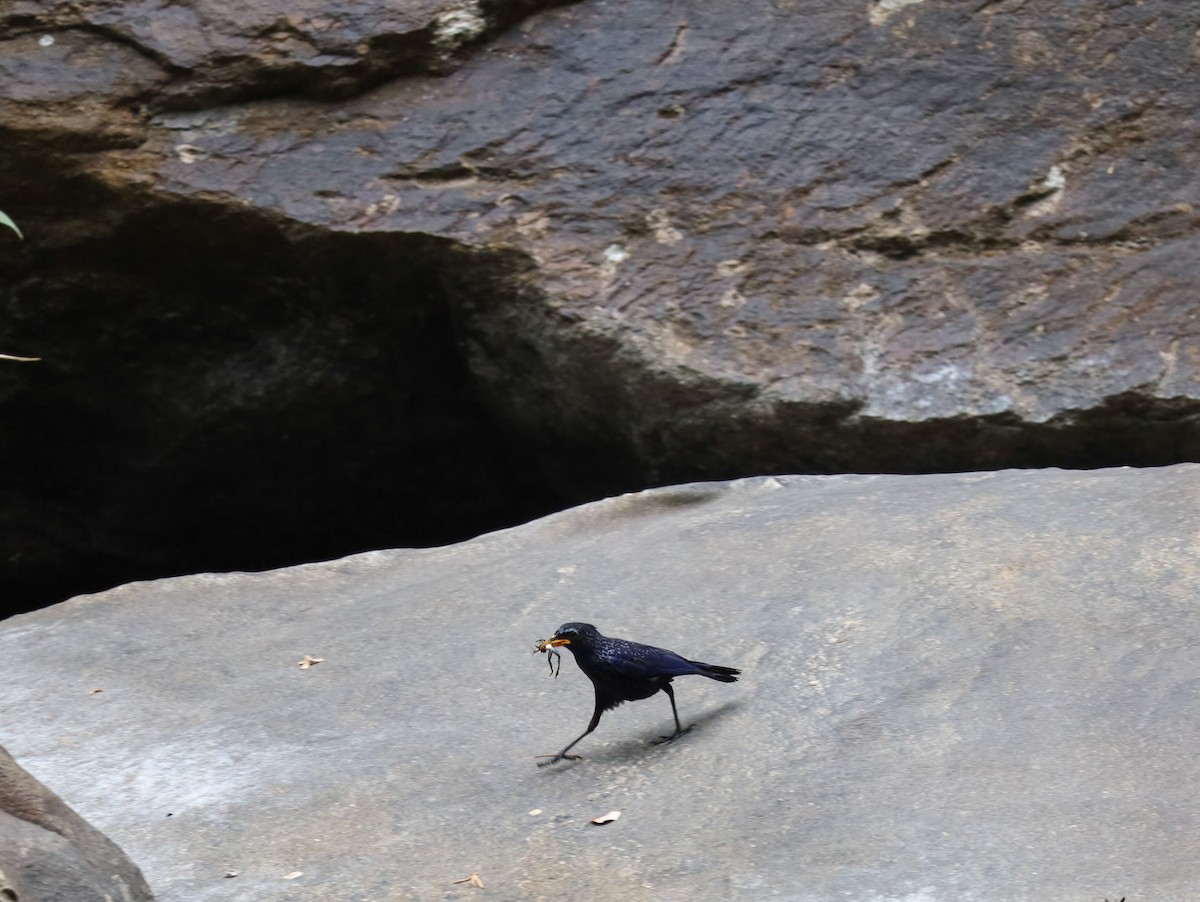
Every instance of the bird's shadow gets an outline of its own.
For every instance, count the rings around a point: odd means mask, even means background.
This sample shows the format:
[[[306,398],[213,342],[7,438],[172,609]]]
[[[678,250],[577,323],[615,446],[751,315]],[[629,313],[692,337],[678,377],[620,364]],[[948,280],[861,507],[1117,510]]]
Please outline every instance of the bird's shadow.
[[[570,769],[563,765],[592,763],[605,764],[626,764],[653,759],[684,742],[695,741],[702,736],[698,729],[744,705],[744,700],[734,699],[707,710],[694,719],[682,721],[688,732],[669,742],[659,742],[664,734],[659,730],[640,738],[630,738],[610,743],[608,747],[590,754],[583,752],[579,753],[582,760],[557,762],[554,766],[542,769],[546,773],[566,772]]]

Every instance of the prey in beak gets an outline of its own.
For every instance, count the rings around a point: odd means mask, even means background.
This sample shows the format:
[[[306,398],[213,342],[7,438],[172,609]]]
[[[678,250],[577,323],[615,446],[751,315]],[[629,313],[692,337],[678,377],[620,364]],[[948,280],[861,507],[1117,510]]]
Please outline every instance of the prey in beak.
[[[561,657],[554,647],[568,645],[579,668],[593,683],[595,698],[593,715],[585,731],[555,755],[537,756],[548,760],[538,762],[538,767],[551,765],[563,760],[576,760],[580,756],[570,754],[570,750],[596,728],[603,713],[625,702],[648,698],[660,692],[666,694],[672,707],[675,731],[659,741],[669,742],[690,731],[692,727],[684,728],[679,719],[672,682],[675,678],[687,675],[697,675],[721,682],[737,682],[741,670],[687,659],[669,650],[605,636],[592,624],[571,622],[561,625],[551,638],[538,643],[534,650]]]
[[[541,640],[536,643],[533,653],[544,653],[548,655],[548,663],[551,674],[556,678],[561,670],[561,652],[557,651],[556,647],[570,644],[570,639],[562,638],[556,636],[548,639]]]

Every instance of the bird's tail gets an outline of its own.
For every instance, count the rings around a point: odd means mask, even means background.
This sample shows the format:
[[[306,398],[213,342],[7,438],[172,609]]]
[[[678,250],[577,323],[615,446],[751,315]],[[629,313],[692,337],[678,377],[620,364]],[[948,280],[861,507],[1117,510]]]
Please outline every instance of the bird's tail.
[[[715,665],[694,661],[688,661],[697,668],[699,674],[721,682],[736,682],[741,671],[738,669]]]

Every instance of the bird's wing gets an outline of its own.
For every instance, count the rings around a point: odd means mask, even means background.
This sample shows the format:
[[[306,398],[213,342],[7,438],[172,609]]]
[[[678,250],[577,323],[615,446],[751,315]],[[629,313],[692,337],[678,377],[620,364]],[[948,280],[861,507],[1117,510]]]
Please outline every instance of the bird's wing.
[[[668,650],[626,641],[622,641],[604,655],[605,668],[626,678],[641,678],[670,677],[700,673],[695,664]]]

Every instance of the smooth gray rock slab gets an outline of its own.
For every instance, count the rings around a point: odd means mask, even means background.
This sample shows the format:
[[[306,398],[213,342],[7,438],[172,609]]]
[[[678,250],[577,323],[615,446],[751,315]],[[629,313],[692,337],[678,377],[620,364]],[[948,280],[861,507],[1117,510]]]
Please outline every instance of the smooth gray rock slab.
[[[0,623],[0,741],[138,859],[161,900],[605,899],[946,902],[1040,900],[1192,902],[1199,897],[1198,842],[1200,631],[1200,466],[1154,470],[1052,471],[926,476],[779,477],[677,487],[606,500],[450,548],[388,551],[262,574],[203,575],[127,586]],[[568,619],[746,671],[737,685],[678,679],[680,715],[697,728],[673,745],[649,745],[671,722],[664,696],[618,708],[577,749],[586,760],[538,770],[534,755],[555,752],[587,724],[591,689],[567,654],[555,681],[532,643]],[[622,818],[597,828],[589,820],[617,808]],[[477,871],[486,889],[452,883]],[[325,659],[307,670],[296,666],[306,654]]]

